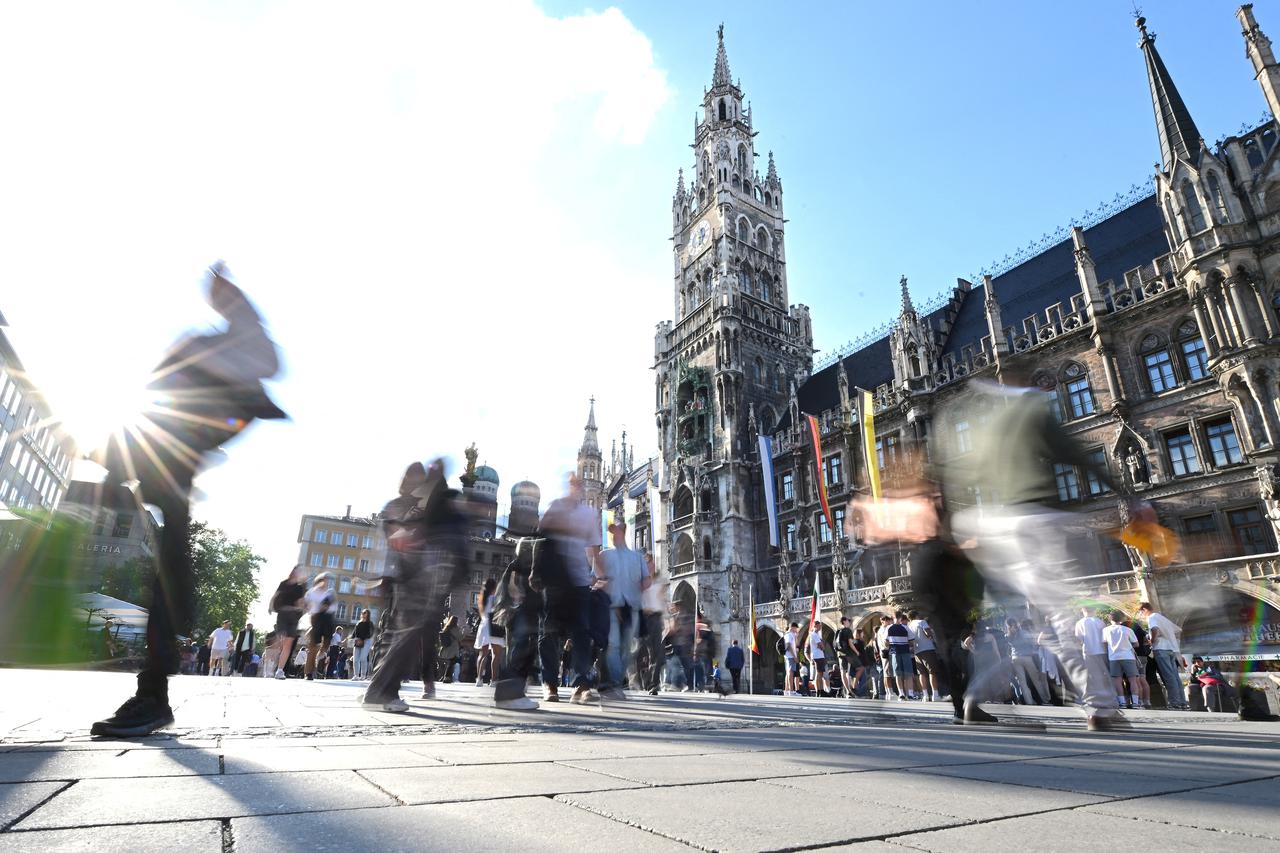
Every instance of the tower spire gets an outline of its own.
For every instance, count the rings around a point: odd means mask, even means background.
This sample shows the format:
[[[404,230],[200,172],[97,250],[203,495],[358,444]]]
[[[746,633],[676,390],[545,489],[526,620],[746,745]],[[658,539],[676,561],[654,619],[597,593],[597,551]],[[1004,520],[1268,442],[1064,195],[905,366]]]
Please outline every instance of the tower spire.
[[[768,162],[766,180],[770,185],[779,185],[780,182],[778,176],[774,159],[773,153],[770,149],[768,153]]]
[[[1144,54],[1161,150],[1163,170],[1169,173],[1178,159],[1184,159],[1193,165],[1197,165],[1201,143],[1201,136],[1155,47],[1156,34],[1147,32],[1145,17],[1139,16],[1136,20],[1136,25],[1142,34],[1139,45]]]
[[[1246,44],[1246,54],[1255,69],[1255,76],[1261,87],[1269,109],[1274,117],[1280,117],[1280,65],[1277,61],[1270,40],[1260,28],[1253,14],[1253,3],[1247,3],[1237,9],[1237,16],[1242,26],[1242,31]]]
[[[910,296],[907,276],[903,275],[900,279],[902,309],[902,316],[915,315],[915,310]]]
[[[722,22],[717,29],[718,43],[712,84],[712,88],[727,87],[733,85],[723,38],[724,27]]]

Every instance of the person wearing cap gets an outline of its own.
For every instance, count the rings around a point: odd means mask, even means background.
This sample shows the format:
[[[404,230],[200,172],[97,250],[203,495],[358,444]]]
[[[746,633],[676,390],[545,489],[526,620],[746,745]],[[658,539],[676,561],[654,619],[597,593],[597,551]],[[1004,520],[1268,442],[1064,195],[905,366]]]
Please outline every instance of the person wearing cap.
[[[385,505],[382,516],[388,544],[391,602],[386,614],[386,629],[378,633],[374,668],[362,700],[364,707],[402,714],[409,707],[399,696],[400,684],[419,668],[432,672],[435,665],[435,635],[442,620],[446,596],[460,587],[469,572],[466,557],[467,521],[456,505],[458,494],[447,487],[442,460],[436,460],[427,468],[416,462],[408,466],[399,488],[399,495]],[[432,689],[431,681],[423,686]]]
[[[608,529],[613,547],[602,552],[600,558],[610,602],[610,616],[607,652],[607,679],[600,689],[602,694],[617,698],[624,697],[623,689],[627,683],[628,667],[634,653],[634,645],[642,603],[643,590],[650,582],[647,563],[641,553],[627,546],[627,524],[620,519],[609,525]]]
[[[237,436],[256,419],[283,419],[287,415],[271,400],[262,383],[280,370],[276,348],[264,329],[261,318],[242,291],[227,279],[220,263],[209,270],[207,302],[226,322],[222,331],[187,336],[171,348],[153,372],[147,387],[156,399],[129,429],[116,430],[106,446],[92,455],[107,470],[107,486],[137,480],[139,503],[158,507],[163,517],[146,633],[147,658],[137,680],[137,691],[114,714],[91,725],[91,734],[103,737],[131,737],[144,735],[174,722],[168,696],[168,676],[178,671],[180,661],[175,635],[191,625],[194,607],[194,580],[189,551],[190,503],[193,482],[206,456]]]

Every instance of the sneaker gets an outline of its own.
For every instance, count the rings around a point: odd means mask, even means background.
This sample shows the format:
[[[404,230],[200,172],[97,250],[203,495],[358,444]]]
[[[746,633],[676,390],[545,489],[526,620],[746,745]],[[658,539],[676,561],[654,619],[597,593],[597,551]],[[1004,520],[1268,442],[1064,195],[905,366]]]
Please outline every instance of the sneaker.
[[[499,709],[505,710],[528,711],[535,710],[539,707],[537,702],[531,698],[522,696],[515,698],[495,701],[495,707]]]
[[[623,688],[614,686],[606,688],[600,691],[600,695],[611,700],[627,700],[627,694]]]
[[[588,704],[591,700],[591,688],[585,684],[575,688],[570,700],[572,704]]]
[[[962,720],[963,724],[968,725],[980,726],[985,725],[995,725],[999,723],[998,718],[990,714],[976,705],[976,704],[964,706]]]
[[[656,686],[648,691],[649,696],[658,696],[660,691]]]
[[[310,673],[305,676],[306,681],[313,681],[314,679],[314,673]]]
[[[278,668],[274,674],[274,678],[278,680],[286,680],[286,675],[282,669]]]
[[[543,701],[548,702],[559,702],[558,690],[555,686],[549,685],[544,685]]]
[[[429,689],[425,689],[422,693],[420,698],[424,700],[434,700],[436,697],[434,690]]]
[[[1091,732],[1104,732],[1127,731],[1132,729],[1132,725],[1122,714],[1118,712],[1110,715],[1095,715],[1087,717],[1087,730]]]
[[[172,724],[174,720],[173,713],[167,702],[148,696],[135,695],[124,702],[111,717],[95,722],[91,728],[91,736],[123,738],[143,736]]]
[[[362,699],[362,707],[368,710],[379,710],[390,713],[404,713],[409,710],[409,706],[403,699],[396,697],[386,700],[372,700],[367,697]]]

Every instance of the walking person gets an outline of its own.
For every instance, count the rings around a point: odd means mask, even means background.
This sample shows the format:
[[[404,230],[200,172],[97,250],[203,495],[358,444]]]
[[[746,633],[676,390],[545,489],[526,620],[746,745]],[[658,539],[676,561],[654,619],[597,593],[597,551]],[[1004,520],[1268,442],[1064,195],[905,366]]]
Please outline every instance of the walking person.
[[[229,650],[232,645],[233,638],[230,620],[225,620],[219,628],[214,630],[210,636],[210,675],[219,676],[230,676],[231,670],[227,662]]]
[[[198,648],[196,656],[196,675],[206,675],[210,675],[210,667],[212,647],[212,638],[206,638],[205,643]]]
[[[1109,662],[1109,669],[1118,698],[1119,708],[1127,707],[1124,697],[1124,680],[1128,679],[1134,703],[1132,707],[1138,707],[1140,693],[1137,683],[1139,678],[1136,660],[1138,641],[1136,634],[1124,624],[1124,614],[1115,609],[1110,615],[1110,624],[1103,629],[1103,638],[1106,645]]]
[[[234,646],[234,654],[232,665],[233,674],[243,675],[244,670],[253,654],[256,641],[256,634],[251,623],[246,623],[244,627],[236,636]]]
[[[485,680],[482,674],[487,673],[489,683],[496,683],[500,678],[500,670],[505,641],[503,637],[495,635],[502,631],[501,627],[492,625],[492,617],[497,581],[488,577],[483,583],[479,605],[481,616],[473,646],[476,651],[476,686],[480,687]]]
[[[725,667],[729,670],[732,683],[732,689],[735,694],[741,692],[740,678],[745,661],[745,655],[737,640],[733,640],[725,655]]]
[[[436,635],[428,631],[423,634],[422,663],[422,677],[424,684],[423,698],[433,698],[433,689],[428,689],[433,682],[438,680],[442,683],[454,683],[454,671],[460,663],[462,654],[462,629],[457,616],[450,614],[444,621]],[[427,647],[428,643],[435,652],[431,653]]]
[[[600,688],[601,694],[614,698],[625,698],[624,688],[628,683],[628,669],[633,659],[635,643],[643,600],[643,591],[651,582],[649,569],[643,554],[629,547],[627,541],[627,526],[625,521],[616,521],[607,528],[611,538],[612,547],[600,553],[600,562],[610,602],[609,632],[607,642],[607,678]]]
[[[343,626],[337,626],[329,639],[328,650],[328,663],[325,673],[325,678],[340,678],[344,677],[343,660],[343,649],[345,641],[345,636]]]
[[[329,584],[331,576],[327,571],[318,575],[304,596],[304,600],[310,619],[305,667],[305,680],[314,680],[317,668],[317,657],[321,658],[319,677],[324,677],[323,657],[327,650],[335,627],[335,619],[330,611],[336,599],[335,594]]]
[[[648,582],[642,591],[642,604],[641,639],[647,652],[647,667],[641,678],[640,687],[655,697],[659,694],[666,665],[666,656],[663,638],[665,632],[666,584],[658,580],[655,564],[650,554],[645,554]]]
[[[286,668],[290,665],[292,651],[298,637],[298,626],[305,604],[306,587],[305,583],[306,569],[300,564],[294,566],[287,578],[280,583],[269,604],[269,611],[276,613],[275,640],[275,654],[276,666],[274,677],[280,680],[286,679]]]
[[[469,570],[466,558],[467,519],[456,508],[457,493],[447,488],[442,460],[435,460],[428,469],[416,462],[407,467],[399,488],[399,495],[386,504],[382,514],[394,579],[386,629],[377,635],[378,652],[372,674],[362,700],[365,707],[396,713],[408,711],[408,706],[399,696],[400,683],[416,669],[434,673],[436,644],[430,632],[440,624],[446,597],[459,586]],[[433,682],[424,682],[424,693],[433,690]]]
[[[240,289],[226,278],[221,264],[215,264],[208,275],[208,303],[227,323],[224,331],[186,337],[171,348],[154,371],[147,388],[159,398],[129,429],[117,430],[106,449],[96,455],[108,472],[107,485],[136,480],[139,505],[157,506],[163,518],[146,631],[146,662],[138,676],[136,693],[111,716],[92,725],[94,736],[129,737],[144,735],[174,722],[168,699],[168,676],[178,671],[177,647],[174,641],[180,627],[190,624],[194,603],[193,574],[189,549],[190,503],[193,482],[207,455],[239,435],[256,419],[280,419],[287,416],[271,400],[261,382],[276,375],[279,365],[276,348],[266,333],[259,315]]]
[[[1189,710],[1189,706],[1179,672],[1180,668],[1186,668],[1186,663],[1180,651],[1181,627],[1160,613],[1149,602],[1140,602],[1138,613],[1146,620],[1158,673],[1166,694],[1166,703],[1169,708],[1179,710]]]
[[[360,618],[354,627],[352,633],[353,663],[353,679],[358,680],[367,680],[370,674],[369,661],[374,631],[374,625],[371,618],[371,610],[367,609],[362,609]]]
[[[1041,670],[1039,649],[1035,636],[1025,630],[1017,619],[1011,618],[1007,620],[1006,639],[1010,647],[1013,677],[1019,687],[1024,704],[1050,705],[1050,700],[1047,679]]]

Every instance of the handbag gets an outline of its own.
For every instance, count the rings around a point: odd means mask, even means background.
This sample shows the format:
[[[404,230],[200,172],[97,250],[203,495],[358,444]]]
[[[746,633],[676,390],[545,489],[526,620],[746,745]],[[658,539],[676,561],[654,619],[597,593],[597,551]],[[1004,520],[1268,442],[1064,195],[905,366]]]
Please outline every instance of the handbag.
[[[364,639],[359,637],[355,637],[353,641],[353,646],[356,648],[362,648],[364,645]]]

